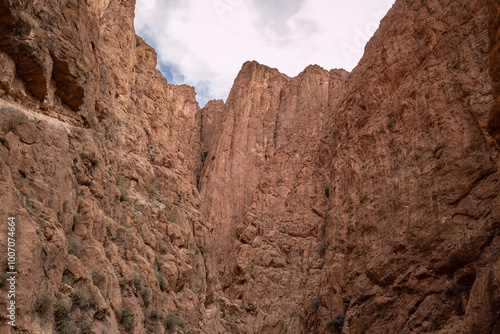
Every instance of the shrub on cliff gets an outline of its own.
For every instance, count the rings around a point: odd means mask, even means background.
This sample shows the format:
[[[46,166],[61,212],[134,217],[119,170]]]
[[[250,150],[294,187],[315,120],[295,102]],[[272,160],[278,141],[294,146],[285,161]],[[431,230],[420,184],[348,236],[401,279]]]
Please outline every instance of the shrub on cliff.
[[[311,306],[312,311],[315,312],[319,309],[321,303],[319,298],[317,297],[315,298],[310,300]]]
[[[52,308],[53,303],[53,299],[52,297],[47,295],[43,295],[37,302],[36,311],[40,314],[44,315],[48,313]]]
[[[327,321],[327,326],[330,330],[331,331],[336,334],[340,334],[342,332],[343,324],[344,326],[345,315],[343,314],[339,314]]]
[[[100,288],[102,286],[105,281],[105,277],[103,273],[98,269],[92,270],[91,277],[94,285]]]
[[[173,330],[178,326],[183,327],[185,326],[184,322],[174,313],[172,312],[167,315],[166,315],[164,320],[163,323],[164,327],[167,331],[168,332],[173,332]]]
[[[77,237],[71,236],[68,239],[68,253],[73,255],[77,257],[79,257],[81,253],[85,250],[85,248],[82,244],[80,240]]]
[[[68,319],[70,313],[70,309],[63,301],[59,301],[54,308],[54,321],[57,333],[70,334],[77,334],[78,330],[77,325]]]
[[[87,292],[81,289],[77,289],[72,292],[71,292],[70,296],[73,303],[80,308],[85,308],[89,306],[90,306],[90,297]]]
[[[80,333],[83,334],[91,334],[92,332],[92,325],[88,323],[84,322],[83,321],[80,325]]]
[[[135,321],[135,317],[130,308],[126,307],[119,312],[117,312],[118,319],[121,324],[123,325],[126,330],[130,330],[134,327]]]
[[[13,130],[19,126],[20,125],[29,122],[29,121],[28,117],[23,114],[16,114],[18,115],[11,116],[9,120],[8,121],[8,129],[9,131]]]

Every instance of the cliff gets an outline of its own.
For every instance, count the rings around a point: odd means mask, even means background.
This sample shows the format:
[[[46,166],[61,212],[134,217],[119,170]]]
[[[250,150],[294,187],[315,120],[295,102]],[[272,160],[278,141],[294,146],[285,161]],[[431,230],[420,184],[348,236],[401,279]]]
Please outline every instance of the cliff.
[[[8,325],[5,311],[1,313],[0,332],[51,333],[56,330],[63,333],[88,332],[90,325],[93,333],[145,332],[147,328],[161,332],[202,328],[215,332],[220,331],[216,308],[213,304],[213,289],[207,284],[208,270],[206,264],[211,255],[206,250],[211,243],[211,229],[199,211],[200,203],[195,181],[201,169],[200,120],[199,108],[193,87],[169,85],[156,68],[156,53],[133,33],[134,1],[90,1],[86,4],[74,1],[53,2],[11,1],[0,1],[2,17],[0,51],[1,62],[0,149],[1,221],[14,213],[17,218],[17,258],[18,262],[17,331]],[[1,225],[2,262],[6,254],[7,225]],[[1,308],[5,310],[9,301],[2,291]],[[2,289],[8,287],[3,272]]]
[[[345,333],[407,333],[426,332],[449,333],[494,333],[499,330],[497,306],[499,302],[498,257],[499,238],[498,159],[497,148],[487,131],[488,113],[492,106],[491,79],[488,73],[488,7],[484,1],[427,1],[424,6],[420,2],[400,1],[395,4],[366,48],[365,54],[356,69],[349,75],[349,86],[341,106],[329,121],[322,153],[322,161],[329,176],[331,192],[327,232],[332,252],[341,252],[346,272],[341,294],[347,298]]]
[[[0,312],[1,333],[348,333],[496,333],[500,331],[500,218],[498,157],[499,39],[499,1],[397,0],[366,47],[364,56],[352,73],[310,65],[294,79],[254,61],[243,64],[226,102],[213,100],[201,109],[196,102],[194,87],[170,85],[156,69],[156,52],[133,32],[134,0],[56,1],[0,0],[0,220],[16,217],[17,307],[16,327],[9,326],[6,312]],[[7,308],[9,284],[5,270],[0,278],[0,310]],[[7,266],[7,223],[0,225],[0,260]]]

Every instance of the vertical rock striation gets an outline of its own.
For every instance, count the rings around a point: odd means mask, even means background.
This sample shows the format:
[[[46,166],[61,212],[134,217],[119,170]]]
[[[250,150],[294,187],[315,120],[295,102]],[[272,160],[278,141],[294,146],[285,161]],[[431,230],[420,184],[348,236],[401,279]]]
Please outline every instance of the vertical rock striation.
[[[302,333],[307,327],[301,319],[310,317],[310,301],[320,293],[322,272],[325,266],[323,234],[325,226],[327,198],[325,194],[326,180],[319,161],[319,144],[324,124],[329,114],[329,104],[341,96],[348,72],[337,70],[329,72],[317,66],[311,66],[295,78],[291,79],[255,62],[245,63],[236,80],[225,107],[221,132],[214,138],[209,150],[200,185],[203,201],[202,209],[215,230],[216,246],[220,251],[217,264],[223,289],[231,300],[239,302],[248,315],[236,315],[245,318],[250,327],[244,332],[289,333]],[[229,328],[229,332],[237,332],[239,328]]]

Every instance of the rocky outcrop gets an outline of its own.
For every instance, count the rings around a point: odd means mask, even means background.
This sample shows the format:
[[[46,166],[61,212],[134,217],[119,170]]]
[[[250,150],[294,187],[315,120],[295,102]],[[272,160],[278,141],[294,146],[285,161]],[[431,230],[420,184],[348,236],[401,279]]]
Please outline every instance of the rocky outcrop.
[[[200,202],[195,183],[201,169],[200,112],[193,87],[169,85],[156,68],[156,52],[133,33],[134,2],[108,0],[83,4],[72,1],[46,3],[36,2],[2,2],[1,44],[0,125],[0,185],[2,189],[0,215],[4,221],[9,215],[16,215],[18,221],[17,240],[18,261],[17,328],[28,333],[80,332],[109,333],[154,331],[160,333],[189,330],[201,333],[200,328],[215,333],[221,331],[218,310],[213,301],[214,292],[208,286],[206,277],[213,277],[206,264],[210,262],[211,229],[199,211]],[[0,233],[2,254],[6,254],[7,225],[3,224]],[[10,333],[5,312],[1,312],[0,332]],[[0,302],[4,310],[9,301],[3,292]],[[7,287],[4,273],[1,280],[2,290]]]
[[[498,160],[493,138],[488,133],[488,114],[493,102],[488,66],[488,8],[481,0],[464,3],[430,1],[426,3],[401,1],[396,3],[367,47],[364,58],[352,73],[330,72],[337,78],[328,80],[328,72],[312,67],[294,79],[282,78],[272,70],[249,62],[243,66],[228,100],[224,114],[221,133],[213,140],[200,182],[204,212],[213,224],[217,248],[222,250],[217,264],[223,290],[231,300],[240,302],[248,312],[245,318],[250,328],[234,328],[233,332],[273,333],[334,332],[339,330],[345,316],[344,333],[391,332],[489,333],[497,331],[498,284],[495,279],[498,256]],[[337,88],[328,96],[321,92],[329,85]],[[271,124],[275,127],[273,139],[267,129]],[[318,138],[323,130],[327,135],[320,144]]]
[[[203,155],[202,162],[206,160],[208,154],[208,150],[213,139],[215,134],[220,130],[222,122],[224,118],[224,107],[225,103],[221,100],[211,100],[202,108],[201,113],[201,142],[203,151]]]

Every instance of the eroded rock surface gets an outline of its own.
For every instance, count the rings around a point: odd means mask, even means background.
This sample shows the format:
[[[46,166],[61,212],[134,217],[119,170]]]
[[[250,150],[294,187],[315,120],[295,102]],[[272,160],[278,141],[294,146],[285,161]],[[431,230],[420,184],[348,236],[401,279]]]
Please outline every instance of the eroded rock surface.
[[[18,330],[14,331],[0,311],[0,332],[41,333],[91,331],[95,333],[341,333],[495,333],[500,332],[500,218],[498,156],[499,1],[398,0],[364,50],[365,56],[351,73],[311,65],[294,79],[254,61],[244,64],[226,101],[211,101],[200,110],[192,87],[170,85],[156,69],[156,52],[133,32],[134,1],[0,1],[0,220],[15,214],[18,222]],[[1,280],[0,309],[7,307],[5,274]],[[7,226],[0,228],[0,245],[6,246]]]
[[[487,131],[488,113],[492,105],[491,80],[488,74],[488,8],[484,1],[428,1],[424,3],[398,1],[383,20],[379,29],[367,46],[363,59],[349,77],[349,85],[344,100],[327,124],[327,135],[322,151],[322,161],[328,173],[331,192],[328,214],[327,230],[329,249],[345,258],[342,265],[346,271],[341,294],[348,300],[344,333],[409,333],[426,332],[449,333],[493,333],[498,330],[498,282],[493,278],[499,259],[498,248],[499,236],[498,161],[495,146]]]
[[[489,131],[499,144],[500,142],[500,2],[493,0],[488,0],[489,12],[489,31],[490,73],[492,80],[492,88],[495,101],[489,116]]]
[[[193,87],[169,85],[156,68],[156,52],[133,33],[134,2],[109,0],[84,3],[75,1],[37,2],[2,2],[1,45],[0,159],[1,217],[16,213],[18,221],[18,329],[28,333],[74,332],[76,327],[83,331],[91,324],[93,333],[110,333],[155,331],[159,333],[182,331],[219,333],[222,329],[212,290],[207,285],[208,270],[206,265],[212,230],[199,211],[200,201],[195,183],[201,169],[200,112]],[[6,255],[6,225],[2,224],[1,237],[2,253]],[[2,311],[0,332],[7,333],[11,330]],[[8,300],[3,291],[0,303],[5,310]],[[2,276],[2,289],[8,286]]]

